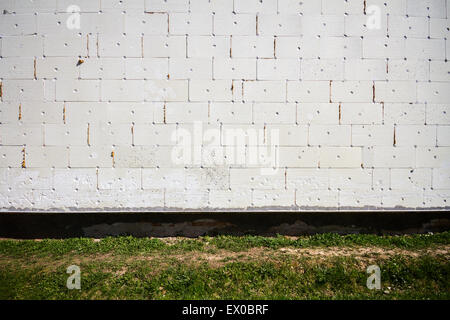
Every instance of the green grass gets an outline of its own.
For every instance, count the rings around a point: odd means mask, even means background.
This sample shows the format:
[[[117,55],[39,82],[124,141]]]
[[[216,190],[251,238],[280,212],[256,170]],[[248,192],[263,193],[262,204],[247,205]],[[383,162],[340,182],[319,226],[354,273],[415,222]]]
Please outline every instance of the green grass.
[[[402,236],[346,235],[326,234],[300,238],[247,236],[243,237],[222,236],[168,241],[161,239],[125,237],[106,238],[96,242],[86,238],[35,241],[31,240],[0,240],[0,299],[450,299],[450,270],[449,257],[450,231],[438,234]],[[376,263],[381,269],[382,290],[369,290],[366,286],[366,267]],[[81,290],[67,290],[66,285],[67,276],[66,268],[73,264],[81,266]]]

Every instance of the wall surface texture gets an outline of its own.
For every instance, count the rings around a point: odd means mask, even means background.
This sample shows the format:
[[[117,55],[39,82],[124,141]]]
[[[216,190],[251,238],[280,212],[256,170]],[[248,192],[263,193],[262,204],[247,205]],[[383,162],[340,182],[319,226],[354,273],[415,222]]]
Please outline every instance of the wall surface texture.
[[[450,205],[450,91],[449,34],[450,0],[77,0],[0,0],[0,207],[2,211],[101,210],[263,210],[442,209]]]

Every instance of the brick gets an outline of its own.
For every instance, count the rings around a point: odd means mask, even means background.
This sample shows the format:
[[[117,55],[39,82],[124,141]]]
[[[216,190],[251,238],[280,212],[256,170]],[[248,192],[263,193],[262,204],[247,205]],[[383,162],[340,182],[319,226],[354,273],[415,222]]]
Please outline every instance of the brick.
[[[317,168],[319,163],[319,147],[279,147],[279,164],[281,167],[304,168]]]
[[[188,81],[184,80],[147,80],[144,84],[144,99],[147,101],[186,101],[188,96]]]
[[[339,124],[339,104],[335,103],[298,103],[298,122],[306,124]]]
[[[314,15],[310,16],[306,16],[302,17],[301,22],[301,30],[303,35],[309,35],[332,36],[344,36],[344,17],[342,17],[331,15]],[[294,30],[299,30],[298,28]]]
[[[39,79],[62,79],[75,80],[80,77],[80,69],[78,69],[76,65],[78,60],[74,58],[68,57],[47,57],[43,58],[36,58],[36,77]],[[34,69],[32,66],[33,70],[32,72],[34,73]]]
[[[190,101],[217,101],[222,102],[227,101],[231,101],[231,97],[232,93],[231,91],[232,87],[230,80],[190,80],[189,83],[189,97]]]
[[[389,16],[388,20],[388,24],[389,36],[398,37],[404,36],[408,38],[426,38],[428,35],[428,19],[425,17],[401,16]]]
[[[233,0],[196,0],[198,1],[194,1],[190,2],[190,8],[191,12],[198,13],[211,13],[228,12],[232,12],[233,10]]]
[[[88,125],[75,125],[53,124],[45,124],[43,130],[44,128],[44,145],[49,146],[70,146],[74,145],[77,146],[88,145],[89,137]]]
[[[396,136],[396,145],[401,146],[419,146],[417,145],[426,146],[436,146],[436,126],[428,125],[398,125],[395,130]]]
[[[60,146],[35,146],[31,147],[25,147],[25,163],[26,167],[35,168],[46,168],[50,167],[61,168],[67,167],[69,162],[68,151],[66,147]]]
[[[387,125],[352,125],[352,146],[392,146],[394,143],[394,127]]]
[[[426,107],[426,124],[435,124],[446,125],[450,124],[450,105],[444,104],[427,104]]]
[[[432,178],[432,169],[391,169],[391,188],[394,190],[423,190],[431,188]]]
[[[194,58],[209,58],[213,57],[221,58],[230,57],[230,44],[231,40],[230,37],[224,36],[188,36],[187,39],[187,56]]]
[[[0,137],[2,145],[29,145],[34,146],[43,144],[43,126],[40,124],[32,124],[14,123],[9,124],[0,124]]]
[[[210,121],[213,122],[228,124],[238,123],[249,124],[252,122],[252,108],[253,104],[249,103],[240,103],[236,102],[232,103],[224,102],[214,102],[210,104]]]
[[[375,146],[369,149],[364,149],[363,159],[364,167],[385,168],[415,168],[415,157],[410,156],[415,153],[415,148],[407,146],[405,147],[381,146]]]
[[[270,190],[268,191],[254,190],[252,194],[252,207],[269,207],[276,206],[290,207],[295,206],[295,192],[291,190]]]
[[[233,190],[234,188],[257,189],[284,189],[285,183],[285,175],[284,170],[278,170],[277,174],[271,175],[262,175],[260,169],[236,168],[230,168],[230,186]]]
[[[128,35],[130,36],[118,35],[103,34],[98,36],[98,55],[101,57],[143,57],[142,39],[140,35]]]
[[[256,35],[256,16],[253,14],[241,14],[223,13],[219,13],[214,15],[214,35],[237,35],[241,36],[250,35]]]
[[[169,35],[213,35],[213,15],[209,14],[197,13],[170,13],[169,16]],[[217,32],[214,34],[220,35],[224,35]]]
[[[100,101],[100,82],[95,80],[61,80],[56,82],[56,101]]]
[[[440,18],[445,17],[446,8],[446,4],[445,0],[407,0],[407,14],[411,16],[427,17]]]
[[[347,125],[309,125],[309,144],[313,146],[350,146],[351,142],[351,126]]]
[[[165,107],[166,123],[183,123],[200,121],[207,122],[208,120],[208,103],[187,103],[171,102],[167,103]]]
[[[308,127],[305,125],[270,124],[266,126],[266,144],[274,144],[282,146],[308,146]],[[278,137],[278,139],[274,138]]]
[[[450,146],[450,126],[445,126],[441,125],[443,126],[437,126],[437,146]]]
[[[326,191],[320,190],[312,190],[308,189],[303,192],[297,191],[296,194],[296,202],[297,206],[301,209],[310,210],[315,210],[319,207],[329,208],[338,207],[339,203],[339,193],[336,191],[324,190]]]
[[[416,83],[411,81],[390,81],[386,82],[382,81],[375,81],[374,97],[375,95],[374,101],[381,102],[412,103],[416,102]]]
[[[433,189],[450,189],[450,171],[447,166],[444,168],[438,168],[433,169],[433,178],[432,183]]]
[[[244,100],[251,102],[253,101],[258,102],[284,102],[286,98],[286,83],[282,81],[245,81],[244,84]]]
[[[420,168],[438,168],[447,166],[448,162],[448,158],[450,155],[450,148],[446,147],[442,147],[420,146],[416,150],[416,166]]]
[[[345,65],[344,80],[385,80],[387,76],[387,62],[382,60],[374,59],[349,59],[345,61]],[[337,80],[335,79],[329,79],[332,80]]]
[[[107,190],[112,189],[117,189],[122,191],[129,190],[137,190],[141,189],[141,169],[115,168],[100,168],[98,171],[98,188]]]
[[[417,85],[417,101],[421,103],[428,103],[433,104],[438,103],[448,103],[450,96],[450,91],[449,89],[450,83],[443,83],[433,82],[427,83],[423,82],[419,82]]]
[[[357,147],[324,147],[320,149],[319,162],[321,168],[346,168],[361,167],[362,161],[362,152],[361,148]]]
[[[429,62],[424,60],[410,59],[405,60],[403,59],[390,59],[387,63],[388,70],[387,75],[387,80],[391,80],[414,81],[425,81],[429,80],[430,76],[429,67]]]
[[[44,52],[44,42],[43,38],[35,35],[31,36],[14,36],[2,37],[2,50],[1,52],[3,57],[29,57],[42,56]]]
[[[23,102],[24,101],[40,101],[44,100],[44,82],[37,80],[4,80],[2,83],[2,100],[5,101]]]
[[[406,54],[406,50],[405,39],[398,37],[365,37],[362,41],[362,58],[375,59],[403,59]]]
[[[410,104],[400,103],[384,103],[384,124],[425,124],[425,104],[416,104],[408,103]]]
[[[145,35],[142,37],[143,47],[143,57],[156,57],[160,58],[177,57],[186,57],[186,36],[181,36]]]
[[[254,123],[283,123],[287,124],[289,123],[294,124],[296,121],[296,105],[292,103],[285,104],[263,103],[255,103],[253,107],[253,119]]]
[[[70,146],[69,149],[69,166],[72,168],[84,168],[107,167],[112,167],[113,163],[113,159],[111,155],[112,149],[111,147],[101,146],[94,146],[90,147],[88,146]]]
[[[208,58],[170,58],[169,61],[169,73],[171,79],[212,79],[212,59]]]
[[[287,81],[287,102],[313,102],[315,103],[330,102],[330,81]]]
[[[234,0],[234,8],[237,13],[268,13],[277,14],[277,0],[267,0],[263,1],[255,0]]]
[[[78,35],[69,35],[71,36],[63,35],[47,35],[43,38],[44,42],[43,46],[44,55],[50,57],[73,57],[84,56],[87,54],[86,39]]]
[[[322,12],[322,6],[320,1],[308,0],[299,2],[294,0],[278,0],[278,9],[280,13],[289,13],[296,12],[301,13],[304,15],[320,15]],[[328,12],[323,12],[326,14],[330,14],[331,10]]]
[[[95,124],[89,125],[89,145],[101,147],[102,146],[130,146],[132,143],[132,128],[130,124],[110,124],[102,123],[100,124]]]
[[[405,43],[405,57],[409,59],[445,59],[445,41],[442,39],[418,39],[410,38]]]
[[[133,127],[133,145],[139,146],[140,145],[172,145],[176,144],[176,124],[138,124]]]
[[[358,168],[356,169],[338,169],[329,171],[329,184],[331,190],[340,190],[365,189],[372,186],[372,169],[366,169]]]
[[[169,63],[168,59],[164,58],[129,58],[125,60],[125,73],[126,79],[167,79],[169,72]]]
[[[303,80],[344,80],[344,65],[343,61],[335,59],[302,59],[301,64],[301,73],[300,78]]]
[[[92,58],[84,59],[84,62],[78,67],[73,63],[70,64],[70,70],[75,67],[75,69],[79,68],[79,77],[82,79],[100,79],[117,80],[126,78],[127,74],[126,75],[125,65],[131,63],[127,61],[135,61],[135,58],[123,59],[122,57],[108,58],[99,58],[96,57]],[[58,70],[58,74],[60,73],[65,74],[64,69],[60,71]]]
[[[2,79],[34,79],[34,59],[30,57],[12,57],[10,58],[4,58],[0,59],[0,72]]]
[[[298,36],[302,34],[302,27],[303,29],[302,21],[300,16],[295,14],[258,14],[258,26],[257,34],[265,36]]]
[[[23,162],[23,147],[21,146],[6,146],[2,145],[1,147],[0,145],[0,168],[7,168],[11,167],[14,168],[18,168],[22,167]]]
[[[300,80],[300,61],[296,59],[257,59],[257,80]]]
[[[383,105],[378,103],[342,103],[340,107],[341,113],[340,123],[344,124],[381,124],[383,120]]]
[[[330,84],[331,88],[331,102],[372,102],[373,98],[373,86],[372,82],[366,81],[335,81]]]
[[[273,58],[275,49],[275,41],[274,37],[270,36],[235,36],[233,35],[231,39],[231,49],[230,53],[233,58]]]
[[[320,168],[312,169],[304,169],[286,168],[286,189],[296,189],[303,190],[312,189],[311,186],[314,186],[313,190],[319,190],[323,191],[328,190],[329,186],[329,174],[328,169],[318,169]]]
[[[450,66],[447,62],[441,61],[430,61],[430,80],[433,81],[450,81]]]
[[[257,63],[256,59],[229,58],[215,58],[213,65],[214,75],[214,79],[232,79],[255,80],[256,78]]]

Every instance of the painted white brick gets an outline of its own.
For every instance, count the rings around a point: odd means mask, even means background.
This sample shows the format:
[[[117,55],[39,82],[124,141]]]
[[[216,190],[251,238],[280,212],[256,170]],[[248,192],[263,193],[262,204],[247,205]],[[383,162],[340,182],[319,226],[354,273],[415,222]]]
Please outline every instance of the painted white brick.
[[[320,149],[320,154],[319,159],[321,168],[348,168],[361,167],[362,161],[362,152],[361,148],[357,147],[324,147]]]
[[[417,83],[410,81],[375,81],[374,97],[374,101],[379,102],[397,102],[412,103],[416,102],[416,93]]]
[[[230,55],[231,40],[230,37],[224,36],[187,36],[187,56],[195,58],[209,58],[213,57],[222,58],[229,57]]]
[[[261,174],[261,169],[235,168],[230,168],[230,187],[233,189],[237,188],[252,189],[284,189],[285,185],[285,174],[284,170],[278,170],[275,174],[271,175],[267,175]]]
[[[233,79],[254,80],[256,79],[257,61],[256,59],[238,58],[214,58],[213,71],[214,74],[213,79]]]
[[[144,99],[147,101],[186,101],[188,97],[188,81],[184,80],[148,80],[144,82]]]
[[[322,12],[322,6],[321,1],[307,0],[301,2],[294,0],[278,0],[278,11],[281,13],[301,13],[304,15],[320,15]],[[329,14],[331,12],[324,12],[325,14]]]
[[[336,190],[366,189],[372,185],[372,169],[365,169],[359,168],[357,169],[343,169],[329,170],[329,185],[332,190]]]
[[[218,13],[214,15],[214,35],[237,35],[241,36],[250,35],[256,35],[256,15],[254,14],[238,13],[240,14],[230,13]]]
[[[176,139],[172,139],[174,135],[176,135],[176,124],[138,124],[133,127],[133,145],[173,145],[176,143]]]
[[[146,12],[187,12],[189,8],[189,1],[187,0],[145,0],[145,8]]]
[[[168,59],[164,58],[126,58],[125,61],[125,71],[126,79],[167,79],[169,74],[169,63]]]
[[[168,36],[146,35],[142,37],[143,47],[143,57],[158,57],[162,58],[175,57],[186,57],[186,36]]]
[[[405,43],[405,39],[398,37],[365,37],[362,41],[362,57],[370,59],[403,59],[406,55]]]
[[[187,13],[170,13],[169,16],[169,34],[174,35],[213,35],[213,15],[209,14]],[[216,34],[220,34],[216,32]]]
[[[381,124],[383,120],[383,105],[376,103],[343,103],[340,107],[341,112],[341,116],[340,120],[342,124]]]
[[[112,167],[113,164],[112,149],[111,147],[101,146],[70,146],[69,149],[69,164],[70,168],[84,168],[107,167]]]
[[[358,14],[360,15],[349,15],[345,16],[345,34],[350,36],[369,37],[381,37],[387,35],[388,27],[387,15],[380,15],[378,20],[379,28],[376,27],[374,28],[369,27],[369,20],[367,15]]]
[[[300,190],[296,192],[296,202],[297,206],[301,209],[317,209],[318,207],[331,208],[338,207],[339,203],[339,194],[337,191],[325,190],[326,191],[320,190],[310,190],[308,189],[304,191]]]
[[[258,14],[258,26],[257,34],[265,36],[298,36],[302,34],[302,20],[300,15],[296,14],[288,13],[290,14]]]
[[[450,105],[446,104],[427,104],[426,107],[426,123],[431,125],[432,124],[450,125]]]
[[[432,169],[391,169],[391,188],[394,190],[423,190],[431,188],[432,178]]]
[[[100,168],[98,171],[98,189],[117,189],[122,191],[129,190],[136,190],[141,189],[141,169],[115,168]]]
[[[0,59],[0,74],[1,78],[6,79],[34,79],[34,59],[30,57],[12,57],[10,58],[4,58]]]
[[[36,77],[39,79],[67,79],[74,80],[80,78],[80,72],[81,68],[77,67],[78,59],[70,57],[47,57],[43,58],[36,58]]]
[[[100,82],[95,80],[60,80],[56,82],[56,101],[100,101]]]
[[[75,125],[53,124],[44,124],[44,146],[79,146],[84,145],[85,147],[88,143],[89,139],[88,125]]]
[[[243,97],[246,102],[284,102],[286,99],[286,82],[282,81],[245,81],[243,89],[244,93],[244,97]]]
[[[349,59],[345,61],[345,67],[344,80],[385,80],[387,76],[387,62],[379,59]],[[335,79],[329,79],[332,80],[337,80]]]
[[[319,153],[320,149],[317,147],[279,147],[279,163],[280,167],[305,168],[317,168],[319,163]]]
[[[89,146],[115,146],[132,145],[132,129],[130,124],[110,124],[103,123],[99,124],[95,124],[89,125]]]
[[[328,190],[329,186],[329,174],[328,169],[301,169],[288,168],[286,171],[286,189],[311,190],[319,190],[323,191]]]
[[[232,95],[232,84],[230,80],[190,80],[189,83],[189,97],[190,101],[217,101],[222,102],[227,101],[231,101]]]
[[[401,146],[436,146],[436,126],[430,125],[398,125],[395,130],[396,136],[396,145]]]
[[[330,81],[287,81],[287,101],[290,102],[316,102],[314,103],[330,102]]]
[[[427,17],[429,16],[435,18],[444,18],[446,15],[446,0],[407,0],[407,14],[411,16]]]
[[[437,146],[450,146],[450,126],[446,125],[444,126],[437,126]]]
[[[308,146],[308,127],[305,125],[284,125],[286,124],[274,125],[270,124],[266,126],[266,143],[272,145],[274,144],[282,146]],[[274,138],[278,137],[278,141]]]
[[[231,49],[230,53],[233,58],[273,58],[275,49],[275,38],[271,36],[231,36]]]
[[[297,108],[298,112],[298,122],[305,124],[339,124],[339,104],[335,103],[299,103]]]
[[[436,38],[441,39],[443,38],[448,39],[449,31],[449,25],[447,19],[437,19],[431,18],[430,21],[430,37],[432,38]]]
[[[233,0],[197,0],[195,1],[191,1],[190,4],[190,8],[191,12],[198,13],[211,13],[228,12],[232,12],[233,10]]]
[[[319,4],[315,4],[316,10],[316,15],[321,13],[329,15],[342,15],[347,14],[351,15],[358,14],[362,14],[364,9],[363,3],[360,2],[362,1],[354,0],[347,1],[343,0],[322,0],[322,10],[320,10],[320,5],[320,1],[310,1],[305,2],[310,4],[311,2],[316,3],[318,2]],[[293,2],[295,1],[290,1]]]
[[[388,80],[419,81],[425,81],[429,80],[430,76],[429,67],[429,62],[425,60],[409,59],[390,59],[387,63],[388,68],[387,77]]]
[[[67,167],[69,162],[68,151],[66,147],[58,146],[35,146],[31,147],[25,147],[25,164],[27,168],[50,168],[48,167],[62,168]]]
[[[334,59],[301,59],[301,74],[300,78],[303,80],[344,80],[344,64],[342,60]]]
[[[16,102],[29,101],[44,101],[44,82],[39,80],[4,80],[2,83],[2,101],[12,101]]]
[[[171,102],[165,104],[166,123],[184,123],[200,121],[204,122],[208,121],[208,103],[189,103]]]
[[[234,3],[234,8],[237,13],[266,13],[277,14],[277,0],[235,0]]]
[[[347,125],[309,125],[309,144],[313,146],[350,146],[351,142],[351,126]]]
[[[415,149],[416,148],[412,147],[375,146],[370,148],[364,149],[363,154],[363,161],[364,167],[385,168],[415,168],[415,156],[411,156],[415,154]]]
[[[447,103],[450,99],[450,83],[444,82],[446,83],[438,82],[418,82],[417,85],[417,98],[418,102],[425,103],[435,104],[436,103]]]
[[[405,43],[405,57],[409,59],[445,59],[445,40],[441,39],[418,39],[410,38]]]
[[[428,19],[425,17],[403,16],[388,16],[388,32],[389,36],[398,37],[404,36],[408,38],[427,38],[428,34]]]
[[[433,81],[450,81],[450,63],[449,63],[442,61],[430,61],[430,80]]]
[[[344,36],[344,17],[342,17],[331,15],[314,15],[308,16],[302,16],[301,23],[301,30],[303,35],[338,36]]]
[[[1,53],[3,57],[29,57],[42,56],[44,52],[44,42],[43,37],[34,35],[32,36],[20,36],[2,37],[2,49]]]
[[[255,103],[253,106],[253,119],[254,123],[259,123],[282,124],[282,123],[289,124],[287,123],[295,124],[296,120],[296,104],[290,103],[286,104],[276,103]]]
[[[208,58],[170,58],[169,61],[169,73],[171,79],[212,79],[212,59]]]
[[[6,146],[2,145],[1,147],[0,145],[0,168],[7,168],[9,167],[18,168],[22,167],[23,162],[23,153],[24,148],[21,146]]]
[[[2,145],[43,145],[43,126],[40,124],[26,124],[18,122],[20,123],[2,124],[0,126],[0,140]]]
[[[449,167],[447,167],[443,168],[433,169],[433,178],[432,183],[433,189],[450,189],[450,171]]]
[[[241,103],[233,102],[235,103],[219,102],[214,102],[210,104],[210,120],[213,124],[214,122],[228,124],[239,123],[248,124],[252,123],[252,103]]]
[[[384,103],[384,124],[400,124],[404,125],[408,124],[425,124],[425,104],[416,104],[408,103],[410,104],[400,103]]]
[[[416,163],[417,167],[421,168],[425,167],[432,168],[438,168],[445,167],[449,166],[450,161],[448,160],[450,155],[450,148],[446,147],[421,147],[419,146],[416,150]]]
[[[394,142],[394,127],[386,125],[352,125],[352,146],[392,146]]]
[[[252,207],[270,207],[274,206],[275,207],[280,206],[287,207],[291,207],[295,205],[295,192],[292,190],[254,190],[252,194]]]
[[[368,81],[334,81],[330,84],[331,90],[331,96],[330,100],[333,102],[373,102],[373,83]]]

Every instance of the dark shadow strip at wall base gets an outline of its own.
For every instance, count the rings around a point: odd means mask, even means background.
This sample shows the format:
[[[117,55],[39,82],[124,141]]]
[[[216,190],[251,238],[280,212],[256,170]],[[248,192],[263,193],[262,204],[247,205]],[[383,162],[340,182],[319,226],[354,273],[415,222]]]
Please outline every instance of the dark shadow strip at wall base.
[[[5,238],[32,239],[82,237],[100,238],[108,236],[130,235],[138,237],[171,237],[175,236],[192,237],[211,235],[256,235],[273,236],[278,234],[292,236],[317,234],[322,233],[354,234],[358,233],[386,235],[416,233],[440,232],[450,230],[450,211],[429,211],[375,212],[310,212],[296,213],[288,212],[280,213],[257,212],[245,213],[240,212],[212,213],[159,213],[155,212],[121,213],[0,213],[0,237]]]

